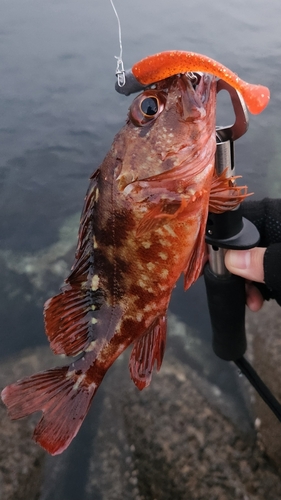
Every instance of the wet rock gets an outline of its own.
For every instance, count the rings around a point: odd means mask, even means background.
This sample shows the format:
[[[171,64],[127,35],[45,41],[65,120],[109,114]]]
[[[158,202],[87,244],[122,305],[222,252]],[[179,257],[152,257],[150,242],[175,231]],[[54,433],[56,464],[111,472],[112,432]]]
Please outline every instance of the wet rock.
[[[263,309],[257,313],[252,313],[248,312],[248,336],[250,340],[253,362],[255,369],[277,399],[281,402],[281,310],[274,300],[264,304]],[[258,395],[252,390],[252,397],[254,410],[256,418],[256,424],[259,441],[261,447],[274,462],[281,473],[281,423]]]
[[[193,370],[181,364],[168,352],[161,370],[154,378],[150,387],[140,393],[127,378],[127,383],[123,375],[115,373],[105,398],[96,441],[92,452],[87,489],[88,494],[87,499],[94,498],[93,491],[100,500],[116,500],[121,498],[127,500],[169,500],[173,498],[180,500],[227,500],[231,499],[248,500],[275,500],[281,496],[281,482],[277,472],[264,455],[257,443],[254,429],[245,433],[222,414],[213,392],[213,404],[203,396],[209,384]],[[209,386],[210,394],[213,389]]]
[[[44,454],[31,440],[32,431],[32,427],[30,423],[25,424],[19,423],[15,423],[12,427],[4,410],[1,404],[0,412],[1,424],[0,453],[0,498],[3,500],[24,500],[28,499],[33,500],[37,499],[40,488],[42,475],[42,462]]]
[[[8,417],[6,409],[1,401],[0,406],[1,431],[0,433],[0,496],[1,500],[34,500],[38,499],[42,481],[44,458],[46,454],[42,448],[35,444],[31,438],[34,428],[34,424],[36,419],[32,418],[12,422]],[[2,391],[4,386],[22,377],[43,369],[52,364],[54,357],[48,348],[38,348],[29,353],[24,353],[16,358],[8,360],[4,363],[2,361],[0,376],[0,387]]]
[[[221,390],[188,364],[174,356],[172,346],[166,353],[161,371],[154,376],[150,387],[139,393],[130,379],[128,371],[128,353],[120,358],[113,366],[106,377],[94,401],[89,414],[76,438],[66,452],[57,457],[49,457],[31,438],[34,426],[34,418],[13,422],[8,419],[4,405],[0,405],[1,426],[0,441],[0,500],[78,500],[154,500],[252,500],[275,500],[281,497],[281,486],[280,473],[270,458],[278,465],[278,461],[268,443],[274,444],[273,436],[267,439],[270,423],[266,422],[267,408],[260,409],[260,402],[255,397],[257,414],[261,419],[260,429],[257,434],[245,410],[240,416],[234,415],[235,403],[231,405]],[[278,330],[264,341],[264,331],[257,329],[261,322],[255,314],[247,329],[255,332],[255,340],[249,344],[253,354],[260,355],[260,361],[256,357],[257,367],[262,376],[267,375],[271,388],[278,394],[278,358],[274,359],[274,353],[279,353]],[[39,348],[30,353],[23,353],[3,364],[0,377],[1,387],[23,376],[58,364],[58,359],[53,356],[48,348]],[[247,399],[252,394],[248,383],[237,377],[237,384],[243,384]],[[267,314],[272,317],[279,311],[269,306]],[[276,366],[274,381],[271,373],[276,361]],[[276,328],[267,323],[267,332]]]

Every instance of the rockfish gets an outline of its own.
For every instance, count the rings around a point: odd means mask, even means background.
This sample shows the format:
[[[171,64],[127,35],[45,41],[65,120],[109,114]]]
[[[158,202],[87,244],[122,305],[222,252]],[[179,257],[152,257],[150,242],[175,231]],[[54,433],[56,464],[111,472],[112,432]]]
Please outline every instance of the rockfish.
[[[180,275],[184,274],[186,290],[199,277],[205,253],[204,235],[208,210],[222,212],[238,205],[245,195],[223,174],[218,178],[214,172],[216,91],[216,78],[211,75],[198,75],[196,82],[185,73],[158,82],[153,89],[143,91],[131,104],[126,124],[116,136],[110,150],[98,170],[92,175],[82,214],[74,265],[59,294],[47,301],[44,310],[46,332],[53,353],[76,357],[69,365],[39,373],[8,386],[2,391],[2,398],[13,420],[41,410],[43,415],[34,432],[34,440],[54,456],[65,450],[77,433],[86,415],[92,400],[106,372],[121,353],[132,343],[132,349],[129,365],[131,377],[140,390],[149,385],[154,365],[160,370],[165,347],[166,329],[166,315],[171,293]]]

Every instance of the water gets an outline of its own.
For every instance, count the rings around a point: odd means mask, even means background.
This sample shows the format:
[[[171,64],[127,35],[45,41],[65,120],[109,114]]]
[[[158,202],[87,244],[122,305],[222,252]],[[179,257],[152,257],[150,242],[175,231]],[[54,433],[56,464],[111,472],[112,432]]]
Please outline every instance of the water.
[[[114,58],[119,52],[117,22],[109,2],[102,0],[55,0],[47,2],[40,0],[2,0],[0,8],[0,136],[1,148],[0,171],[0,244],[1,278],[0,302],[1,356],[5,358],[23,349],[45,343],[41,308],[45,300],[57,291],[72,261],[78,217],[90,175],[103,159],[115,135],[125,120],[130,99],[119,95],[114,91],[116,62]],[[281,95],[279,80],[281,72],[281,48],[280,27],[281,5],[280,0],[231,0],[226,3],[221,1],[147,0],[140,2],[115,2],[122,23],[124,64],[128,67],[147,54],[170,49],[192,50],[207,54],[228,66],[246,80],[267,85],[272,91],[271,103],[262,115],[250,118],[250,130],[236,145],[237,173],[241,173],[256,199],[270,195],[281,196],[280,143],[281,122],[280,117]],[[209,343],[210,330],[203,284],[200,280],[185,296],[180,285],[174,291],[170,309],[182,321],[196,329],[204,345]],[[207,371],[207,376],[226,391],[233,392],[235,383],[225,365],[216,360]],[[220,125],[229,123],[229,107],[223,101],[218,116]],[[201,359],[196,366],[204,372],[205,360]],[[176,353],[180,351],[175,340],[170,341]],[[67,492],[68,500],[76,497]]]

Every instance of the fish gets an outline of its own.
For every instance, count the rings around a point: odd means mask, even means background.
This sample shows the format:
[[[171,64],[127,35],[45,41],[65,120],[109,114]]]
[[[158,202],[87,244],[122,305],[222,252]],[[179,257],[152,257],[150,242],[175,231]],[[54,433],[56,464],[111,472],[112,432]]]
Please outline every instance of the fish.
[[[33,439],[52,455],[62,453],[77,434],[88,411],[93,398],[107,371],[118,357],[131,345],[129,364],[130,375],[137,388],[141,390],[149,386],[154,368],[160,369],[165,349],[168,306],[172,292],[180,276],[184,274],[184,286],[187,290],[200,276],[206,252],[204,237],[208,211],[222,212],[236,207],[246,196],[245,189],[237,186],[223,173],[217,177],[214,167],[216,144],[215,130],[216,108],[216,77],[209,74],[197,75],[197,82],[184,73],[171,76],[155,84],[154,88],[145,90],[135,98],[130,106],[127,121],[115,137],[110,149],[101,165],[91,177],[82,212],[74,263],[59,293],[46,301],[44,308],[45,331],[54,354],[70,357],[68,364],[32,375],[5,387],[1,394],[11,419],[18,419],[39,411],[44,412],[34,431]]]

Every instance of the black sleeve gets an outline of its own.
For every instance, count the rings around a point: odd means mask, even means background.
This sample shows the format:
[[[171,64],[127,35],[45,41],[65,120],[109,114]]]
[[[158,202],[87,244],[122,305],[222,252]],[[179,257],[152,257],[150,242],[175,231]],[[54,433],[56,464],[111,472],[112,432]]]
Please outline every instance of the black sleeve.
[[[242,210],[243,216],[252,221],[256,226],[260,233],[260,241],[259,246],[263,247],[267,247],[264,258],[264,262],[265,284],[256,283],[266,301],[273,297],[281,306],[281,199],[270,199],[266,198],[260,201],[246,202],[242,203]]]

